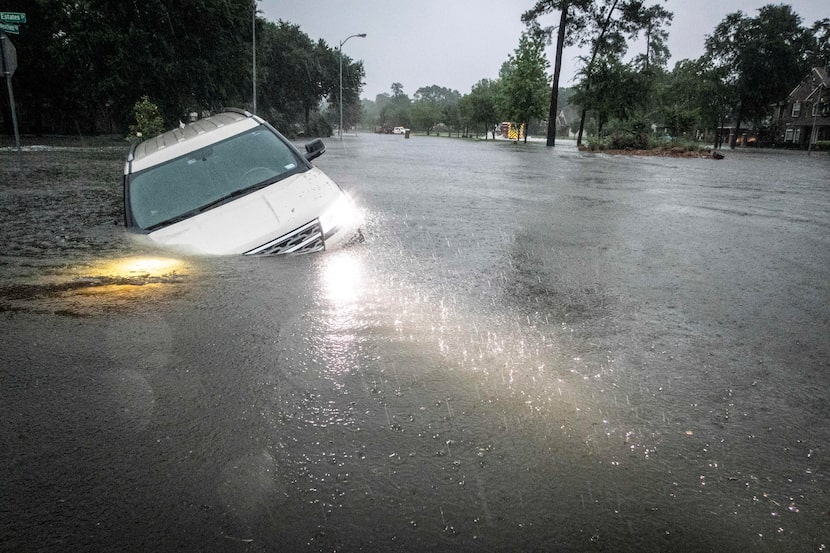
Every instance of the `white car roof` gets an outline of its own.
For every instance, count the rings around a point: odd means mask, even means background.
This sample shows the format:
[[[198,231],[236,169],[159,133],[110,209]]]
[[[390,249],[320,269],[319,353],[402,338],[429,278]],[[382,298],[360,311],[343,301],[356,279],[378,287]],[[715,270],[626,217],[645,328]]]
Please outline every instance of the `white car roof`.
[[[259,118],[251,117],[246,114],[234,112],[223,112],[216,115],[190,123],[181,128],[176,128],[160,135],[142,142],[135,147],[125,166],[125,174],[136,172],[181,156],[245,131],[260,124]]]

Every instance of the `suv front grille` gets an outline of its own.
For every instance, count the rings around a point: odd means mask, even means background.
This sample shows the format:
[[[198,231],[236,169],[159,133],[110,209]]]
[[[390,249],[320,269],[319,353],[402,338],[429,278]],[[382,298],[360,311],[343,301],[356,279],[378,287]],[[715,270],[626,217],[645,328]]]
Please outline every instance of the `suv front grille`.
[[[324,250],[324,245],[322,229],[318,219],[316,219],[284,235],[245,253],[245,255],[276,255],[289,254],[310,253]]]

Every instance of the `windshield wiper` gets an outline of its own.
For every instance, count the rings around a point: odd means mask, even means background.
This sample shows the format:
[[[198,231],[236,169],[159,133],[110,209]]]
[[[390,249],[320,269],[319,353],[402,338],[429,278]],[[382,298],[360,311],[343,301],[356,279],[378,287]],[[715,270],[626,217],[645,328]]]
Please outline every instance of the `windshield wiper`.
[[[219,198],[195,210],[194,213],[201,213],[219,205],[226,203],[230,200],[257,190],[266,186],[271,183],[267,181],[249,187],[237,190]]]
[[[244,189],[237,190],[199,207],[149,226],[145,230],[151,232],[160,228],[171,225],[211,209],[217,206],[228,202],[233,199],[247,194],[270,184],[267,180],[265,183],[261,183]]]
[[[187,212],[162,221],[145,228],[144,230],[152,232],[153,231],[173,224],[189,218],[194,215],[200,212],[201,207],[200,209],[192,210]]]

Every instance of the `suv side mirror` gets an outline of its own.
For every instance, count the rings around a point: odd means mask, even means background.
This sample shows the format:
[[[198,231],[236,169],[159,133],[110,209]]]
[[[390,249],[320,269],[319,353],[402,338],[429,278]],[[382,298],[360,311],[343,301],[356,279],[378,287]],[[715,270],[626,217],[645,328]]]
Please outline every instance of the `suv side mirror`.
[[[326,151],[326,147],[321,138],[317,138],[305,144],[305,151],[306,149],[305,158],[310,161],[322,155]]]

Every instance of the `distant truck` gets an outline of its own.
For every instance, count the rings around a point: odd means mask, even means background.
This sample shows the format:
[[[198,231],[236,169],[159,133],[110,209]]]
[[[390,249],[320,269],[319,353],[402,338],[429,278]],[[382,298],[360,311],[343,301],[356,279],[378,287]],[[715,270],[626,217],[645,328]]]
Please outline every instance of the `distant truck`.
[[[515,141],[520,140],[524,138],[524,124],[518,126],[511,122],[501,122],[501,133],[504,138],[510,139]]]

